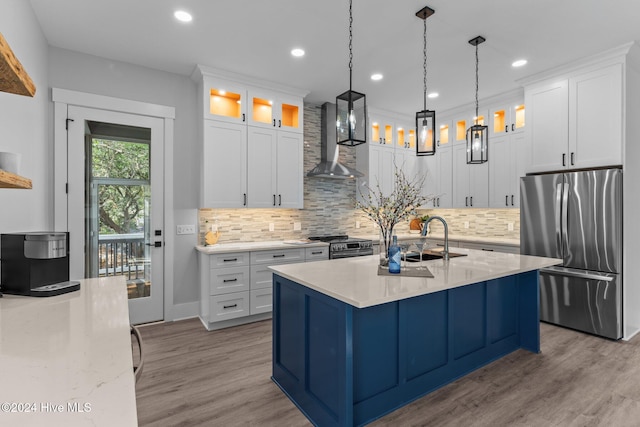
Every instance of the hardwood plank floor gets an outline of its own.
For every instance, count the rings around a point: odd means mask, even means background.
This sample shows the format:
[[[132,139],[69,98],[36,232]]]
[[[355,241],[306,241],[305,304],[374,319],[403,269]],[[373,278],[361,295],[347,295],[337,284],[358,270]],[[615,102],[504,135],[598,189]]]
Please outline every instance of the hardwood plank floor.
[[[615,342],[542,323],[541,328],[541,355],[519,350],[489,365],[403,407],[370,424],[374,426],[537,426],[640,426],[640,335],[628,342]],[[271,380],[271,320],[208,333],[197,318],[182,321],[142,326],[141,331],[146,351],[144,371],[136,388],[139,426],[311,426],[309,422]]]

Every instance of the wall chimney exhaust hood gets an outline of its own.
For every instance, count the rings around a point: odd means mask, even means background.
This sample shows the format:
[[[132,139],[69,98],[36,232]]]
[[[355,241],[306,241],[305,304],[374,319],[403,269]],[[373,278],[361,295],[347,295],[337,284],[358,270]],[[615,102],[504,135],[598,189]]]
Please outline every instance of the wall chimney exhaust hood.
[[[307,177],[342,179],[347,179],[361,177],[365,174],[338,162],[339,153],[339,148],[336,142],[336,125],[335,121],[336,113],[336,105],[328,102],[322,105],[321,112],[321,159],[320,163],[307,173]]]

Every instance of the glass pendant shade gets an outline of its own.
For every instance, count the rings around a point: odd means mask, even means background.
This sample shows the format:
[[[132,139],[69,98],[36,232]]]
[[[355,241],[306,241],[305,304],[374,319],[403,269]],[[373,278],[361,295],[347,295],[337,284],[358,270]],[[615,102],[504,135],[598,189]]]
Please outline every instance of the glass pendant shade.
[[[466,136],[467,162],[469,164],[479,164],[487,162],[488,158],[488,126],[485,126],[476,124],[468,128]]]
[[[418,140],[416,147],[416,156],[424,156],[435,155],[436,150],[435,129],[435,111],[428,110],[424,110],[416,113],[416,133]]]
[[[367,129],[366,118],[367,118],[366,103],[366,97],[364,94],[349,90],[336,97],[336,142],[340,145],[354,146],[366,143],[367,139],[366,133]]]

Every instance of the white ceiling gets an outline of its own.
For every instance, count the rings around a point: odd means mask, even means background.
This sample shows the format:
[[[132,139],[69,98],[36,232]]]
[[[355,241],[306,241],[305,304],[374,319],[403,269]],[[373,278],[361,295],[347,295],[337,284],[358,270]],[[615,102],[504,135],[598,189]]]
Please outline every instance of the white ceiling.
[[[428,89],[440,93],[440,98],[428,102],[429,109],[444,110],[474,101],[475,79],[475,50],[467,41],[480,34],[488,40],[479,46],[480,66],[480,99],[516,88],[518,79],[640,38],[640,0],[634,0],[385,0],[354,0],[353,9],[354,90],[365,93],[369,105],[412,115],[423,107],[422,54],[423,21],[414,14],[427,5],[436,11],[427,21],[428,53]],[[198,63],[309,90],[306,100],[313,102],[335,101],[335,96],[348,89],[348,0],[30,0],[49,45],[189,76]],[[173,11],[179,8],[192,12],[194,19],[190,24],[179,23],[173,17]],[[525,57],[530,63],[521,69],[510,68],[511,61]],[[293,58],[289,52],[294,47],[303,47],[307,53],[304,58]],[[375,72],[384,73],[383,81],[374,82],[368,77]]]

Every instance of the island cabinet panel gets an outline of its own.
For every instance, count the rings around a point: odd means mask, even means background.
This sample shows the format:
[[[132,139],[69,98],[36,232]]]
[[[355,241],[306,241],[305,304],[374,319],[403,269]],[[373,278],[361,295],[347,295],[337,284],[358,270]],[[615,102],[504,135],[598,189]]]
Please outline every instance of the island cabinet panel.
[[[539,353],[538,272],[533,271],[359,309],[274,273],[273,360],[273,380],[316,426],[357,426],[366,424],[519,348]]]

